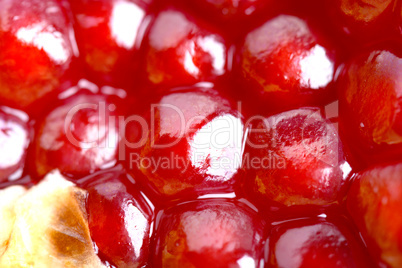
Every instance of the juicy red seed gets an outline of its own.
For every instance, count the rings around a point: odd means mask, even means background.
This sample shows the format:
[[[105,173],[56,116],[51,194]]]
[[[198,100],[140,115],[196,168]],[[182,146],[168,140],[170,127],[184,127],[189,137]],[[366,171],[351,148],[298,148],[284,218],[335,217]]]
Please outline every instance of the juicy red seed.
[[[335,68],[333,52],[327,46],[312,30],[305,20],[300,18],[288,15],[281,15],[268,21],[261,26],[255,29],[246,35],[244,42],[239,52],[239,70],[244,77],[246,85],[245,90],[251,88],[260,97],[266,97],[266,101],[273,107],[282,107],[288,104],[305,102],[313,97],[319,99],[321,94],[331,95],[331,89],[327,87],[331,84]]]
[[[309,109],[305,108],[286,112],[268,117],[263,119],[259,118],[251,123],[250,133],[247,141],[245,166],[249,174],[245,179],[252,196],[261,199],[266,206],[273,201],[277,204],[288,206],[299,205],[326,205],[340,200],[344,191],[345,180],[349,174],[350,168],[343,155],[341,142],[334,126],[324,119],[318,109]]]
[[[196,91],[174,93],[164,96],[148,114],[143,116],[147,119],[147,124],[135,124],[132,128],[128,127],[129,131],[127,135],[129,141],[127,159],[127,166],[130,172],[156,193],[159,198],[178,199],[186,199],[203,194],[232,191],[236,176],[241,164],[242,150],[242,140],[244,128],[242,119],[238,112],[232,108],[228,100],[214,93],[210,94]],[[153,127],[153,129],[144,129],[144,126]],[[231,133],[228,136],[218,133]],[[143,136],[137,138],[137,134]]]
[[[52,0],[34,0],[16,1],[0,0],[0,15],[2,22],[0,29],[0,100],[4,101],[8,106],[26,109],[31,104],[52,92],[58,91],[73,58],[73,50],[70,35],[71,27],[58,1]]]
[[[344,66],[344,73],[338,79],[339,87],[342,93],[340,98],[341,104],[341,119],[343,123],[341,130],[345,133],[349,143],[361,151],[361,157],[370,162],[373,155],[379,154],[377,161],[388,160],[394,156],[399,158],[402,146],[402,139],[401,126],[399,120],[401,113],[402,104],[400,100],[400,96],[402,92],[401,74],[402,70],[402,58],[386,50],[373,50],[368,53],[364,53],[357,56]]]
[[[238,265],[248,265],[253,267],[257,265],[261,257],[262,249],[262,237],[264,225],[256,213],[243,205],[239,203],[234,203],[221,200],[211,200],[209,201],[200,201],[178,206],[163,213],[156,232],[155,255],[153,258],[153,266],[158,267],[236,267]]]
[[[27,148],[30,142],[30,131],[27,123],[28,119],[27,115],[23,112],[11,109],[7,107],[0,107],[0,152],[7,152],[0,155],[0,182],[5,181],[9,179],[13,180],[18,179],[21,175],[24,167],[27,150]]]
[[[91,177],[92,182],[86,188],[88,192],[87,206],[89,217],[88,221],[92,239],[98,248],[100,253],[109,261],[119,267],[142,267],[148,261],[150,239],[149,235],[152,218],[152,211],[139,191],[134,187],[127,184],[127,178],[120,172],[107,172]],[[126,184],[122,182],[126,181]]]
[[[400,112],[402,0],[283,0],[168,0],[0,0],[0,188],[16,185],[30,186],[51,170],[58,169],[78,186],[88,190],[87,210],[92,239],[99,256],[107,267],[248,267],[273,266],[338,267],[402,266],[401,195],[401,164],[388,162],[401,159],[402,116]],[[101,84],[102,88],[86,83],[90,92],[80,90],[83,76]],[[324,107],[332,106],[331,122],[323,118]],[[26,153],[31,137],[31,126],[35,126],[34,140]],[[339,123],[341,141],[333,122]],[[229,99],[240,100],[236,109]],[[6,107],[22,109],[27,115]],[[130,117],[119,117],[129,110]],[[271,223],[272,219],[287,221]],[[349,216],[355,225],[349,224]]]
[[[184,14],[177,10],[171,9],[160,11],[156,16],[150,27],[148,36],[145,40],[146,70],[148,80],[153,84],[167,86],[176,86],[189,85],[203,81],[213,81],[226,73],[226,49],[223,38],[218,35],[207,30],[196,24],[196,22]]]
[[[352,235],[350,230],[345,226],[338,226],[332,223],[322,220],[300,220],[281,224],[274,228],[270,236],[267,246],[269,252],[266,264],[275,263],[275,267],[369,267],[373,267],[362,244]]]
[[[348,210],[363,236],[372,255],[380,266],[399,267],[402,265],[402,216],[398,212],[402,203],[402,182],[401,178],[402,172],[402,165],[399,163],[380,166],[376,166],[359,173],[356,177],[349,192],[347,202]]]
[[[78,44],[82,58],[92,79],[101,82],[119,86],[132,85],[131,77],[138,67],[139,58],[138,51],[138,44],[141,38],[142,24],[148,4],[146,4],[141,1],[116,0],[104,1],[78,1],[74,0],[70,2],[75,21],[75,30]]]
[[[117,150],[119,138],[118,124],[116,118],[118,114],[115,110],[117,106],[105,96],[101,95],[87,94],[78,94],[68,99],[64,103],[56,108],[40,121],[36,137],[34,142],[36,171],[38,176],[42,176],[53,169],[58,169],[65,174],[77,178],[103,168],[113,166],[117,160]]]
[[[389,34],[393,23],[395,0],[367,0],[363,2],[356,0],[341,0],[339,1],[326,1],[327,10],[331,19],[330,22],[336,30],[341,31],[345,34],[350,35],[357,39],[378,38],[377,34]]]

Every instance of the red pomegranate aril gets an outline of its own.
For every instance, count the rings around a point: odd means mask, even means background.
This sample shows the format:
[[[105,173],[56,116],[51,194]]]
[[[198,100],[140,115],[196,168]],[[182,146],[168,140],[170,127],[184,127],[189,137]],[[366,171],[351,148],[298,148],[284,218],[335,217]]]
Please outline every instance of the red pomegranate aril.
[[[246,177],[246,186],[250,192],[252,198],[260,199],[265,206],[271,204],[281,204],[286,206],[303,205],[327,205],[339,201],[345,193],[345,187],[349,173],[351,169],[344,156],[341,142],[334,126],[322,117],[319,109],[303,108],[285,112],[262,119],[261,117],[249,121],[251,125],[244,157],[247,161],[243,164],[248,173]]]
[[[362,243],[356,239],[358,239],[346,226],[340,225],[338,226],[333,223],[318,219],[316,220],[297,220],[280,224],[272,230],[267,246],[269,250],[268,259],[265,264],[270,267],[296,267],[300,268],[319,267],[326,267],[330,268],[334,267],[374,267]]]
[[[348,210],[350,214],[359,228],[371,254],[376,260],[380,267],[402,267],[402,216],[400,212],[402,201],[402,164],[389,164],[382,166],[376,166],[361,172],[356,176],[348,195],[347,204]]]
[[[345,34],[355,37],[355,39],[360,41],[365,40],[369,37],[380,32],[385,33],[389,33],[390,28],[393,28],[394,11],[397,0],[338,0],[332,1],[326,1],[327,7],[327,12],[329,13],[333,27]]]
[[[236,181],[236,175],[241,165],[243,133],[244,129],[241,115],[231,107],[229,101],[214,93],[206,93],[199,91],[188,91],[169,94],[165,96],[153,106],[150,112],[143,117],[148,119],[147,124],[137,125],[127,128],[128,141],[141,141],[136,144],[133,142],[128,144],[127,164],[129,171],[135,174],[139,171],[140,175],[133,175],[158,194],[160,199],[185,199],[199,195],[220,192],[227,192],[232,190]]]
[[[356,57],[344,67],[343,75],[339,76],[338,87],[342,93],[340,98],[341,108],[341,130],[345,135],[349,141],[356,149],[361,151],[361,157],[370,163],[374,154],[380,154],[377,160],[382,158],[383,160],[394,156],[399,157],[401,151],[402,135],[401,113],[402,105],[400,99],[402,92],[402,58],[389,51],[383,50],[375,50]]]
[[[64,174],[76,178],[87,175],[97,170],[112,166],[116,163],[119,138],[118,120],[116,119],[119,114],[116,110],[116,104],[113,98],[105,95],[80,93],[64,101],[40,121],[37,130],[37,134],[34,141],[34,152],[35,159],[31,159],[35,165],[36,172],[39,177],[44,175],[53,169],[58,169]]]
[[[78,46],[91,78],[96,79],[100,82],[106,83],[117,86],[124,86],[128,84],[136,69],[139,61],[138,49],[142,31],[141,24],[145,16],[145,12],[149,4],[139,0],[112,0],[100,1],[92,0],[86,1],[70,0],[73,13],[75,20],[75,28]]]
[[[88,221],[92,239],[102,255],[108,261],[119,267],[142,267],[148,262],[151,223],[153,219],[153,212],[139,191],[128,182],[126,175],[120,172],[103,172],[91,177],[91,183],[85,187],[88,192],[87,205],[88,217]]]
[[[78,208],[84,229],[90,234],[84,246],[90,250],[94,265],[109,267],[170,267],[256,267],[363,267],[402,267],[402,146],[402,0],[66,0],[0,0],[0,189],[21,185],[29,191],[38,181],[55,175],[52,188],[60,183],[83,194]],[[41,248],[40,242],[58,243],[52,254],[45,254],[43,260],[50,263],[65,258],[62,252],[73,248],[67,240],[41,235],[41,239],[9,239],[37,227],[33,222],[23,220],[26,206],[0,199],[0,262],[11,267],[19,266],[27,259],[35,267],[29,248]],[[60,229],[63,221],[50,219],[40,230]],[[31,196],[36,208],[43,209],[47,202],[36,202],[44,193]],[[3,225],[12,230],[12,236],[1,236]],[[56,206],[54,216],[64,207]]]
[[[58,90],[74,56],[70,36],[72,32],[68,21],[57,0],[30,0],[16,1],[0,0],[0,17],[2,22],[0,26],[0,100],[7,106],[24,109],[32,103],[50,93]]]
[[[22,173],[24,167],[27,148],[30,142],[30,132],[28,124],[28,117],[25,113],[6,107],[0,107],[0,182],[5,181],[8,179],[13,180],[18,178]]]
[[[330,85],[333,79],[334,69],[334,58],[333,51],[327,48],[325,42],[314,33],[305,20],[289,15],[281,15],[268,21],[261,26],[248,33],[242,46],[239,51],[239,70],[246,83],[245,87],[257,94],[257,98],[263,97],[265,101],[275,108],[315,101],[319,103],[321,99],[333,98]]]
[[[145,40],[146,70],[148,80],[153,84],[167,86],[178,86],[189,85],[203,81],[213,81],[225,74],[226,70],[226,48],[223,40],[220,36],[205,29],[198,25],[183,13],[177,10],[171,9],[160,11],[156,16],[150,27],[149,34]]]
[[[162,213],[157,227],[156,227],[154,256],[152,260],[155,267],[257,267],[262,251],[262,240],[264,224],[258,214],[241,203],[235,203],[225,200],[213,200],[207,201],[203,200],[179,205]]]

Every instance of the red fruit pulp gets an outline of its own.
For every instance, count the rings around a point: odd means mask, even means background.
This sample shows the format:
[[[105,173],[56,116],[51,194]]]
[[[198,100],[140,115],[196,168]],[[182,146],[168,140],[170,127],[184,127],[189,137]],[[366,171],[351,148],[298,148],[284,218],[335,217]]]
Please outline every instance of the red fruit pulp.
[[[213,81],[226,73],[226,47],[223,39],[217,34],[209,31],[196,24],[196,22],[185,14],[177,10],[171,9],[166,9],[157,14],[150,27],[149,32],[144,42],[146,59],[146,74],[149,81],[153,84],[167,86],[178,86],[189,85],[203,81]]]
[[[151,224],[153,218],[151,209],[139,191],[129,183],[124,174],[120,172],[104,172],[89,178],[90,182],[85,187],[88,192],[87,204],[89,225],[91,236],[99,251],[108,260],[118,267],[141,267],[147,263],[149,253],[149,249]]]
[[[15,1],[1,0],[0,5],[0,15],[2,22],[0,26],[0,72],[0,100],[4,102],[9,106],[25,109],[31,104],[48,94],[57,91],[62,84],[73,58],[72,31],[70,24],[57,0],[31,0]]]
[[[402,215],[399,213],[402,200],[402,182],[401,178],[402,172],[402,165],[399,163],[372,167],[357,174],[349,193],[347,203],[349,212],[362,234],[372,255],[380,266],[399,267],[402,265]]]
[[[114,165],[117,160],[117,151],[119,139],[119,131],[118,127],[116,105],[107,96],[101,95],[81,93],[71,97],[58,106],[39,122],[37,133],[34,142],[35,166],[37,175],[42,176],[56,168],[60,170],[63,174],[77,178],[90,174],[97,170],[106,168]]]
[[[267,103],[275,107],[282,107],[314,100],[324,99],[333,94],[330,86],[333,78],[335,67],[333,52],[324,41],[315,34],[305,20],[294,16],[286,15],[281,15],[266,22],[246,35],[244,42],[239,51],[239,64],[241,74],[244,78],[247,85],[247,90],[252,89],[260,98],[264,97]]]
[[[212,90],[210,92],[192,91],[173,93],[166,95],[157,103],[151,109],[144,117],[148,119],[148,123],[135,125],[134,129],[129,128],[129,133],[142,135],[140,137],[127,135],[131,141],[141,141],[136,143],[132,142],[127,145],[127,170],[158,194],[159,198],[180,199],[187,199],[202,194],[232,191],[235,183],[235,176],[240,168],[242,156],[242,145],[244,128],[241,116],[238,111],[232,108],[230,102]],[[214,144],[210,145],[211,140]]]
[[[398,1],[392,0],[366,0],[362,1],[356,0],[338,0],[334,1],[326,1],[328,12],[331,18],[331,22],[336,30],[341,31],[346,35],[348,35],[359,41],[376,39],[379,35],[387,38],[386,33],[390,35],[394,20],[394,12]]]
[[[334,126],[323,118],[319,109],[304,108],[285,112],[265,118],[259,117],[251,121],[251,127],[246,146],[246,157],[247,161],[244,165],[249,175],[245,178],[247,187],[252,197],[261,199],[266,204],[273,201],[286,206],[303,205],[327,205],[340,200],[345,192],[345,185],[351,169],[344,156],[340,139]]]
[[[70,1],[73,14],[75,21],[75,31],[82,58],[87,68],[88,73],[92,80],[117,86],[131,85],[129,79],[135,73],[138,66],[139,57],[138,52],[139,46],[138,41],[143,30],[140,26],[145,16],[145,12],[149,4],[139,1],[118,0],[106,1],[81,1],[74,0]]]
[[[368,162],[389,160],[393,158],[400,158],[402,137],[401,110],[402,105],[400,98],[402,91],[402,58],[390,51],[384,50],[374,50],[362,54],[356,57],[344,66],[343,74],[338,79],[339,87],[341,90],[341,115],[340,119],[343,124],[341,131],[345,132],[347,138],[351,144],[361,151],[361,157]],[[372,157],[377,154],[376,158]]]
[[[372,265],[401,267],[401,222],[398,212],[401,204],[400,165],[402,158],[400,113],[402,0],[286,0],[282,1],[242,0],[148,0],[0,0],[0,166],[0,189],[14,184],[30,186],[53,169],[58,169],[69,179],[88,190],[87,208],[92,238],[102,261],[111,267],[197,267],[344,266],[368,267]],[[23,110],[27,114],[21,117],[7,107]],[[329,103],[333,110],[332,116],[322,113]],[[88,91],[81,89],[83,80],[87,85]],[[339,122],[340,136],[333,124]],[[319,213],[331,216],[324,220]],[[273,219],[287,222],[272,223]]]
[[[256,266],[261,256],[263,230],[264,226],[261,220],[255,212],[239,203],[235,203],[219,200],[212,200],[208,201],[199,201],[185,204],[166,211],[162,213],[156,232],[157,239],[155,245],[153,263],[154,267],[227,267]]]
[[[343,225],[338,226],[334,223],[328,222],[322,219],[313,220],[299,220],[280,224],[273,229],[267,246],[269,250],[267,265],[271,264],[269,267],[340,267],[373,267],[373,265],[367,257],[367,253],[364,248],[362,243],[358,241],[347,227]]]

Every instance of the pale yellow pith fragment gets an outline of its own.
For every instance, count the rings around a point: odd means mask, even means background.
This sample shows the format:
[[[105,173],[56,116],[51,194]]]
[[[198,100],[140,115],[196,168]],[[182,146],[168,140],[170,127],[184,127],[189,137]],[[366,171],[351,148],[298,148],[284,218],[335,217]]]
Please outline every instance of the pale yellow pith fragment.
[[[2,215],[10,215],[0,219],[1,226],[8,226],[7,232],[2,231],[0,245],[7,245],[0,258],[0,267],[82,267],[104,267],[95,253],[90,236],[85,208],[85,203],[86,192],[66,180],[57,172],[51,172],[42,182],[28,190],[20,189],[18,194],[14,196],[13,206],[9,206],[7,211],[2,207]],[[11,189],[0,190],[0,199],[3,192]]]

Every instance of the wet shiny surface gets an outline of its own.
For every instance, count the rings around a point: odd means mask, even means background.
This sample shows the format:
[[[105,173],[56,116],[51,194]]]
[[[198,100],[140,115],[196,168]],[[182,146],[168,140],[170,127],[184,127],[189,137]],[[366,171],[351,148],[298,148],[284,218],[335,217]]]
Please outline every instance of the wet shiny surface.
[[[107,172],[90,178],[91,182],[85,187],[88,191],[87,205],[89,220],[88,220],[92,238],[94,242],[103,256],[107,256],[107,260],[118,267],[142,267],[148,260],[150,238],[149,236],[151,227],[152,211],[138,190],[134,187],[126,185],[123,182],[127,180],[122,172]]]
[[[176,10],[172,10],[168,9],[160,12],[152,23],[148,37],[145,40],[145,47],[147,59],[146,65],[146,69],[148,80],[154,84],[175,86],[191,84],[202,81],[212,81],[225,73],[226,61],[226,49],[223,39],[217,35],[209,32],[197,25],[184,14]]]
[[[35,139],[29,148],[21,149],[24,128],[12,120],[3,124],[0,111],[0,189],[17,185],[30,187],[51,170],[59,168],[66,177],[89,191],[87,211],[91,220],[91,235],[96,241],[91,252],[96,251],[106,266],[172,267],[240,267],[303,266],[311,267],[352,266],[369,267],[374,263],[365,251],[367,245],[376,261],[388,262],[399,268],[400,249],[399,188],[400,167],[380,168],[365,173],[368,181],[356,179],[349,195],[349,174],[359,172],[369,165],[402,159],[399,117],[399,60],[401,53],[401,1],[379,0],[310,0],[306,1],[236,0],[0,0],[0,105],[23,109],[29,118],[25,120]],[[45,220],[36,235],[45,245],[47,237],[62,253],[76,251],[76,237],[50,232]],[[52,201],[61,217],[54,231],[70,222],[68,204]],[[18,157],[26,154],[27,160],[2,181],[2,164],[14,167]],[[120,153],[116,159],[117,134],[122,124],[129,124],[120,137]],[[41,216],[41,206],[29,203],[33,209],[26,215]],[[267,148],[250,148],[244,137],[256,143],[269,144]],[[332,83],[334,77],[348,77],[350,84]],[[381,51],[385,49],[390,52],[372,55],[358,56],[365,51]],[[365,123],[351,123],[357,115],[364,115]],[[255,115],[252,125],[260,132],[253,132],[246,121]],[[380,143],[364,144],[371,134]],[[342,147],[336,129],[337,123],[341,131]],[[26,240],[17,246],[26,251]],[[76,260],[89,261],[80,253]],[[359,101],[370,108],[359,109]],[[370,134],[363,139],[360,129]],[[324,111],[333,125],[324,120]],[[83,104],[78,112],[73,106]],[[382,177],[373,183],[371,177]],[[44,260],[53,261],[46,253]]]
[[[351,231],[344,228],[340,229],[334,224],[326,221],[310,220],[301,220],[282,224],[273,229],[267,248],[269,250],[269,258],[266,265],[273,264],[268,267],[340,267],[374,267],[370,264],[370,260],[366,258],[366,253],[363,247],[363,244],[359,244],[355,237],[351,236]]]
[[[8,1],[2,0],[0,4],[0,48],[1,52],[0,57],[0,100],[6,101],[9,106],[21,108],[25,108],[38,99],[53,91],[57,90],[66,71],[70,65],[73,55],[73,50],[70,37],[71,29],[60,5],[57,1],[48,0],[44,1],[38,0]]]
[[[301,94],[315,94],[319,90],[323,90],[331,83],[334,72],[334,59],[331,51],[318,42],[318,38],[313,33],[306,21],[296,17],[288,15],[282,15],[270,20],[261,26],[250,32],[246,37],[240,52],[240,57],[241,71],[246,80],[256,84],[258,93],[261,95],[271,94],[271,98],[276,96],[272,93],[284,93],[288,102],[293,98],[300,98]]]
[[[34,142],[35,150],[35,162],[37,175],[41,176],[53,169],[57,168],[64,174],[74,177],[79,177],[93,172],[97,170],[113,166],[116,162],[117,145],[119,140],[116,116],[116,105],[108,101],[107,97],[102,95],[82,94],[77,94],[49,113],[39,124],[37,135]]]
[[[145,11],[148,5],[140,1],[117,0],[103,1],[71,1],[71,5],[76,24],[75,27],[78,45],[90,76],[96,81],[105,82],[118,86],[125,85],[126,80],[131,76],[138,63],[138,57],[137,53],[139,45],[135,42],[140,42],[143,30],[141,26],[145,16]]]
[[[28,124],[28,116],[23,112],[0,106],[0,181],[13,180],[17,179],[21,176],[25,161],[27,148],[30,142],[30,134]]]
[[[255,267],[259,260],[261,252],[263,229],[264,225],[256,213],[243,205],[219,200],[209,201],[198,201],[179,206],[164,212],[161,217],[156,233],[157,238],[156,242],[155,255],[153,259],[153,265],[156,267]]]
[[[318,109],[303,109],[293,110],[265,118],[264,120],[258,119],[253,121],[251,127],[246,149],[246,157],[247,161],[244,165],[247,169],[249,176],[254,178],[247,182],[253,197],[260,196],[265,202],[271,200],[287,206],[312,204],[325,205],[339,200],[344,185],[351,170],[343,155],[341,142],[334,126],[322,117]]]
[[[226,114],[215,118],[200,129],[195,133],[190,146],[189,156],[193,167],[200,170],[200,172],[208,176],[210,180],[219,180],[223,181],[230,180],[236,173],[241,166],[243,137],[243,123],[241,119],[230,114]]]
[[[142,147],[129,152],[128,165],[134,173],[138,170],[145,176],[144,183],[150,185],[160,196],[183,199],[200,194],[231,190],[235,180],[235,176],[241,165],[243,148],[243,133],[244,129],[241,117],[230,106],[228,101],[218,95],[195,92],[173,93],[162,98],[150,112],[148,118],[154,132],[150,131]],[[137,129],[130,133],[144,133]]]
[[[374,154],[380,154],[388,158],[393,156],[386,153],[396,150],[396,154],[400,154],[402,139],[402,126],[400,122],[401,114],[402,79],[400,75],[402,72],[402,58],[389,51],[376,50],[358,56],[344,67],[344,75],[339,78],[339,83],[342,90],[342,108],[344,108],[341,118],[346,126],[340,130],[345,131],[353,130],[353,136],[347,135],[348,139],[353,140],[352,144],[364,152],[362,158],[369,158],[368,156]]]
[[[402,164],[390,164],[383,166],[376,166],[358,174],[353,183],[347,199],[348,210],[362,234],[372,255],[376,260],[378,264],[384,265],[385,264],[391,267],[398,267],[402,266],[402,216],[399,212],[402,201],[402,182],[401,178],[402,172]]]

